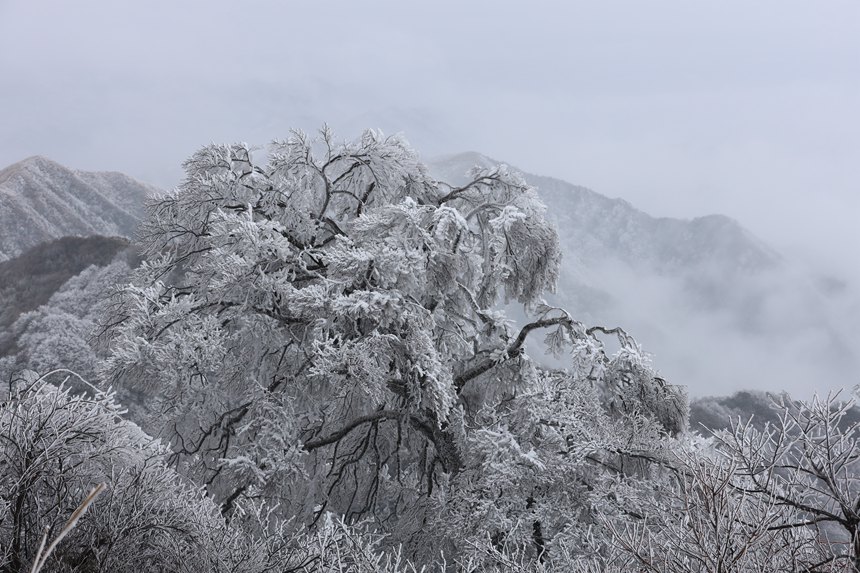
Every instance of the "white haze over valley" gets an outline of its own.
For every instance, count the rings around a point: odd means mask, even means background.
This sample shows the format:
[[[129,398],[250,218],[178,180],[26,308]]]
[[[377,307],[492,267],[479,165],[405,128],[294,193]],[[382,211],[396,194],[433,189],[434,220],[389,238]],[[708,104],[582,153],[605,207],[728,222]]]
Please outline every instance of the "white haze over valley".
[[[471,149],[537,175],[554,177],[616,197],[653,216],[689,219],[719,213],[740,221],[751,242],[773,250],[778,267],[739,271],[737,280],[718,288],[731,258],[669,271],[568,239],[563,221],[558,222],[566,259],[558,300],[588,315],[586,319],[626,327],[654,357],[654,365],[672,383],[689,384],[692,395],[728,393],[743,388],[784,389],[800,395],[859,384],[860,326],[860,160],[860,5],[855,2],[733,1],[705,4],[678,1],[634,2],[334,2],[149,2],[127,3],[0,0],[0,169],[32,155],[43,155],[74,169],[121,172],[166,189],[179,183],[181,162],[203,143],[244,141],[262,145],[295,127],[313,131],[326,122],[345,139],[368,127],[403,133],[427,160]],[[687,288],[694,277],[705,277],[706,289]],[[560,216],[548,199],[550,217]]]

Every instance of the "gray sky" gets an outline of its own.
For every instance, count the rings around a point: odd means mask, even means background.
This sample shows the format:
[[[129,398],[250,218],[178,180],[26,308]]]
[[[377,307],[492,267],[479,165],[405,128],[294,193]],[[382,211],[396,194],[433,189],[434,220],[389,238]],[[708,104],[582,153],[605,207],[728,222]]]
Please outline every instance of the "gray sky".
[[[424,156],[474,149],[532,172],[560,177],[627,200],[652,214],[688,217],[715,212],[729,213],[772,244],[802,250],[820,260],[857,262],[860,160],[860,2],[846,1],[742,0],[699,1],[433,1],[178,1],[0,0],[0,166],[38,153],[80,169],[118,170],[166,187],[178,182],[180,162],[200,145],[211,141],[264,143],[296,127],[312,130],[327,121],[343,137],[353,137],[365,126],[403,132]]]

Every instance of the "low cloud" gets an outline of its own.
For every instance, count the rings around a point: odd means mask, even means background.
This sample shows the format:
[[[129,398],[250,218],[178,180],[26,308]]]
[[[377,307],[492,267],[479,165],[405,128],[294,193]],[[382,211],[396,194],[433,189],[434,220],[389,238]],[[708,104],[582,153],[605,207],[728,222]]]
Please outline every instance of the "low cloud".
[[[587,288],[574,282],[563,284],[556,300],[560,303],[571,302],[572,311],[586,322],[611,326],[621,325],[641,343],[645,351],[652,354],[655,366],[671,383],[686,385],[693,396],[726,394],[743,389],[774,391],[786,390],[799,397],[805,397],[859,384],[860,358],[856,344],[860,319],[860,300],[855,289],[836,278],[821,276],[811,278],[803,269],[787,264],[778,268],[734,279],[721,290],[719,283],[709,281],[710,290],[704,291],[695,276],[665,276],[633,270],[629,265],[615,261],[606,261],[583,272],[587,279]],[[575,294],[585,289],[599,294],[600,304],[587,307],[589,301],[578,300]],[[709,273],[699,269],[698,278]]]

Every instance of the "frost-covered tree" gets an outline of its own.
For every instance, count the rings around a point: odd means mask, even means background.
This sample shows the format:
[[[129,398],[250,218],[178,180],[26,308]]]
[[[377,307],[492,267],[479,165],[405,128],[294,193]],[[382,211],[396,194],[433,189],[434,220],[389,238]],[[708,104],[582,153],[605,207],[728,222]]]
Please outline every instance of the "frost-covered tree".
[[[758,430],[751,421],[734,423],[730,430],[718,432],[715,436],[718,447],[733,459],[738,468],[731,483],[733,488],[747,495],[784,508],[788,513],[780,527],[807,531],[828,548],[828,554],[815,570],[860,571],[860,423],[847,417],[853,406],[853,401],[840,401],[837,394],[823,399],[816,397],[811,402],[794,402],[784,397],[774,403],[780,421]]]
[[[58,546],[47,556],[43,571],[110,571],[114,572],[161,571],[268,571],[307,559],[308,553],[283,535],[274,535],[280,527],[248,506],[233,526],[227,524],[212,500],[166,465],[164,447],[122,416],[124,412],[110,393],[73,394],[63,382],[70,374],[56,371],[42,378],[27,372],[13,384],[0,403],[0,572],[29,572],[44,535],[55,536],[90,490],[99,483],[108,486]],[[59,387],[48,381],[59,377]],[[259,527],[264,522],[273,529]]]
[[[383,551],[382,537],[364,525],[348,525],[328,512],[314,531],[297,532],[263,504],[240,503],[228,521],[210,497],[166,465],[167,449],[125,418],[112,393],[92,390],[88,393],[74,393],[66,383],[77,376],[68,371],[56,371],[40,377],[27,371],[0,396],[0,572],[17,573],[36,571],[77,572],[137,572],[141,571],[259,573],[290,570],[299,573],[417,573],[422,568],[414,566],[399,550]],[[96,487],[101,494],[84,506],[78,504]]]
[[[707,441],[698,438],[676,443],[667,459],[670,472],[658,487],[632,488],[633,511],[620,520],[607,513],[601,518],[611,533],[605,566],[634,563],[638,570],[658,572],[687,571],[729,572],[770,571],[853,572],[860,570],[858,524],[860,520],[860,455],[858,451],[860,427],[853,413],[853,404],[832,395],[825,399],[814,398],[811,402],[795,402],[784,396],[773,400],[769,421],[759,427],[753,418],[747,421],[730,420],[730,429],[715,432]],[[629,482],[617,491],[622,497],[631,491]]]
[[[828,548],[811,529],[796,526],[797,512],[773,498],[754,494],[747,489],[753,482],[745,479],[742,461],[719,450],[699,437],[676,445],[670,456],[672,475],[659,488],[625,487],[623,495],[629,493],[636,499],[635,517],[620,521],[604,516],[603,520],[612,534],[610,564],[617,566],[632,562],[637,570],[656,573],[691,572],[723,573],[765,571],[843,571],[841,567],[831,567]]]
[[[170,440],[175,467],[202,483],[230,516],[237,501],[261,499],[304,526],[314,524],[329,510],[350,520],[367,517],[418,553],[428,535],[441,531],[448,539],[491,532],[499,543],[526,544],[537,558],[578,519],[586,523],[599,474],[627,475],[660,456],[667,435],[684,428],[685,398],[656,377],[635,342],[619,329],[590,328],[542,302],[543,293],[554,288],[560,256],[556,230],[545,221],[536,191],[504,167],[473,170],[469,184],[457,187],[434,180],[404,140],[369,131],[353,142],[338,143],[326,128],[316,140],[299,133],[270,147],[266,164],[258,165],[245,145],[203,147],[185,163],[186,177],[179,189],[154,201],[141,231],[145,259],[107,321],[114,340],[104,373],[113,381],[148,391],[155,406],[150,428]],[[563,374],[544,373],[525,353],[526,338],[543,331],[550,352],[569,355],[570,370]],[[499,308],[502,302],[522,304],[532,318],[516,328]],[[608,357],[599,337],[617,335],[620,352]]]

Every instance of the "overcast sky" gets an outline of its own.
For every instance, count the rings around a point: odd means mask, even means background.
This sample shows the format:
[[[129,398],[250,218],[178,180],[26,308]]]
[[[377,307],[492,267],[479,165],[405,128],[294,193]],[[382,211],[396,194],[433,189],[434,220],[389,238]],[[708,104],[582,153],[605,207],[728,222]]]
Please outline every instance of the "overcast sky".
[[[161,186],[177,184],[180,162],[198,146],[210,141],[264,143],[296,126],[310,131],[326,121],[343,137],[351,137],[367,126],[404,134],[424,156],[474,149],[532,172],[559,177],[629,201],[652,214],[688,217],[716,212],[731,215],[774,245],[802,249],[816,257],[858,265],[860,197],[860,1],[667,1],[433,1],[176,1],[0,0],[0,166],[38,153],[79,169],[119,170]]]

